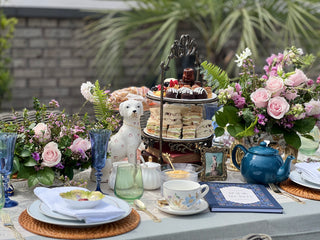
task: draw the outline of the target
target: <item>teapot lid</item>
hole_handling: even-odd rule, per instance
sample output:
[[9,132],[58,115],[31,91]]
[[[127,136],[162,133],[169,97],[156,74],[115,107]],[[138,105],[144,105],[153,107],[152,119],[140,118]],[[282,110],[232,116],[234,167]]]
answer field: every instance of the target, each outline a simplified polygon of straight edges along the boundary
[[260,155],[276,155],[278,154],[278,150],[277,150],[273,148],[265,146],[268,144],[266,142],[262,141],[259,146],[255,146],[250,148],[249,151],[249,152]]

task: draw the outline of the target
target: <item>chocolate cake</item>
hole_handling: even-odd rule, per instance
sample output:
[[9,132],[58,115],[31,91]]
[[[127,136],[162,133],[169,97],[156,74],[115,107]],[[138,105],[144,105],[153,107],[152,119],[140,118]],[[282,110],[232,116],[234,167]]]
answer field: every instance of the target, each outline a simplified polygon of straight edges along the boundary
[[200,87],[196,88],[193,90],[194,98],[197,99],[206,99],[208,96],[207,92],[204,88]]
[[175,88],[171,88],[167,89],[165,96],[168,98],[177,98],[178,96],[178,90]]
[[179,89],[178,92],[178,98],[185,99],[194,99],[193,91],[190,89],[186,87],[183,87]]

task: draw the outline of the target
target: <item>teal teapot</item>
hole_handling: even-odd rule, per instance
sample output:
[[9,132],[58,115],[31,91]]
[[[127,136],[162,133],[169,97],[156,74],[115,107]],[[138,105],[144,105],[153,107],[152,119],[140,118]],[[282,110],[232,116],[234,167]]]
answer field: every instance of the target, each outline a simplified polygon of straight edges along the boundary
[[[290,171],[290,164],[294,157],[290,155],[284,162],[279,154],[278,150],[266,146],[266,142],[261,142],[259,146],[252,147],[247,150],[244,146],[240,144],[236,145],[232,151],[232,161],[236,168],[240,170],[242,175],[248,183],[258,183],[262,184],[275,183],[283,181],[287,179],[289,175]],[[236,152],[239,147],[244,153],[244,157],[241,161],[241,166],[237,163],[236,158]]]

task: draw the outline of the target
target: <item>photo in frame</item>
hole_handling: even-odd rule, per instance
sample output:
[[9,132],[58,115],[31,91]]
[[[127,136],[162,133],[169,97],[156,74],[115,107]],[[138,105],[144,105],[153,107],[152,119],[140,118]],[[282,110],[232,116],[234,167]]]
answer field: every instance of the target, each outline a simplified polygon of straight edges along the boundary
[[201,181],[207,181],[226,180],[227,178],[227,170],[226,166],[227,156],[229,152],[229,148],[222,146],[212,146],[214,147],[206,148],[200,148],[202,166],[203,166],[204,170],[201,172],[200,177]]

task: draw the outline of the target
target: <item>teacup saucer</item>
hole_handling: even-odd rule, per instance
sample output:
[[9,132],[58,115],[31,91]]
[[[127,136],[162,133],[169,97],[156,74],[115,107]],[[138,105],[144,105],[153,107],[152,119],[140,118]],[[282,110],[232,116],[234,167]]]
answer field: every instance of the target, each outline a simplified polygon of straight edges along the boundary
[[176,215],[193,215],[202,212],[207,209],[209,205],[208,204],[204,199],[200,199],[199,203],[193,208],[188,210],[176,210],[171,208],[170,206],[166,205],[165,206],[161,205],[156,205],[158,209],[166,213]]

